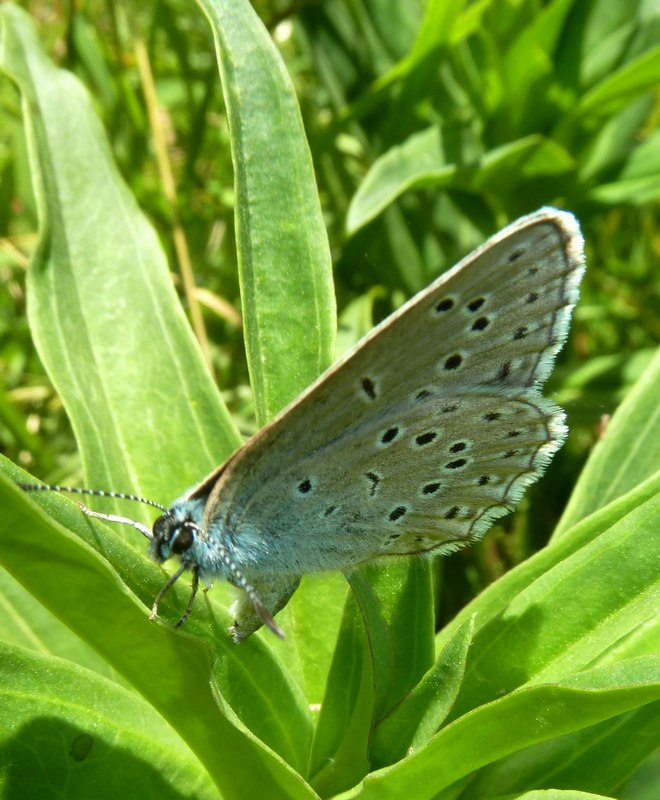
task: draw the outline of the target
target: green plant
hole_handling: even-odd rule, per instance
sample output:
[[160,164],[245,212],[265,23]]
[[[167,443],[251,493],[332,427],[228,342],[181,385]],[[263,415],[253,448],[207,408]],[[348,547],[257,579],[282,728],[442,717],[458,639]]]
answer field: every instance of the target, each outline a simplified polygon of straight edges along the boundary
[[[124,793],[208,797],[351,797],[534,798],[542,788],[559,797],[621,796],[623,782],[658,746],[658,516],[657,410],[658,356],[653,357],[597,445],[549,546],[499,579],[435,634],[433,568],[422,560],[368,568],[350,577],[350,595],[340,575],[308,579],[282,615],[286,642],[262,632],[236,648],[228,638],[227,588],[214,586],[181,633],[165,621],[149,625],[145,616],[164,578],[129,535],[92,522],[60,496],[26,497],[11,484],[25,474],[3,458],[1,556],[6,621],[0,661],[3,735],[0,769],[7,796],[43,795],[46,787],[68,786],[68,797]],[[564,1],[516,12],[514,4],[501,4],[498,28],[473,40],[496,3],[430,3],[413,47],[370,6],[380,38],[363,23],[368,48],[350,50],[352,17],[340,2],[301,9],[299,37],[326,72],[326,86],[338,111],[329,128],[308,131],[335,242],[344,215],[353,233],[343,244],[337,269],[342,293],[359,293],[365,278],[347,274],[346,264],[360,247],[379,262],[387,296],[426,283],[426,263],[445,264],[505,218],[557,197],[588,214],[591,204],[654,197],[658,167],[644,156],[657,132],[632,149],[633,136],[649,119],[659,49],[643,39],[641,14],[615,17],[608,36],[576,4]],[[77,80],[45,59],[26,14],[7,4],[2,7],[2,68],[20,89],[41,234],[27,278],[31,335],[71,420],[87,482],[167,500],[218,465],[241,440],[187,326],[157,239],[120,176],[88,97]],[[216,38],[236,179],[236,237],[247,349],[259,425],[295,396],[330,362],[334,327],[329,250],[295,95],[273,43],[247,2],[201,2]],[[590,51],[582,64],[594,83],[588,92],[560,77],[580,48],[556,49],[576,34],[566,19],[582,20],[580,42],[606,41],[598,59]],[[347,191],[357,145],[372,166],[348,208]],[[171,622],[186,603],[187,587],[178,585],[160,611]],[[358,329],[374,298],[367,294],[352,306]],[[423,133],[408,131],[405,116],[438,124]],[[583,401],[593,376],[564,385]],[[346,159],[328,143],[354,133]],[[390,204],[407,186],[435,188]],[[629,341],[640,350],[654,339],[638,332]],[[432,94],[453,112],[438,120]],[[392,64],[367,90],[363,81]],[[426,223],[434,235],[410,236]],[[347,112],[347,95],[364,88]],[[658,775],[646,776],[651,797]]]

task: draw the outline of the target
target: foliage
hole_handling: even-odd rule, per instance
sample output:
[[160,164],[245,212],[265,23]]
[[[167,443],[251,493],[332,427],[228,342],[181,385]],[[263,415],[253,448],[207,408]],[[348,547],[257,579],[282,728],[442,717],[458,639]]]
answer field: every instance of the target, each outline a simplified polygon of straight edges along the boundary
[[[281,615],[285,643],[262,631],[237,648],[227,637],[229,593],[218,585],[197,606],[183,633],[171,628],[188,594],[181,584],[162,603],[163,620],[148,626],[145,613],[165,578],[131,538],[84,517],[66,497],[23,495],[11,482],[25,473],[3,458],[0,595],[4,605],[0,771],[5,796],[44,795],[66,785],[67,797],[137,796],[479,798],[652,797],[660,784],[657,768],[659,686],[658,454],[650,444],[658,439],[658,281],[652,270],[660,177],[655,87],[660,73],[660,18],[652,3],[603,0],[490,0],[391,4],[378,1],[256,4],[266,28],[246,0],[199,0],[199,7],[171,0],[152,4],[90,4],[62,19],[44,3],[27,13],[8,3],[0,8],[2,97],[0,224],[7,230],[0,266],[7,291],[0,294],[0,440],[6,453],[41,479],[126,489],[167,502],[210,471],[236,447],[242,431],[263,423],[303,389],[330,361],[335,328],[330,260],[340,309],[339,348],[353,342],[383,315],[507,221],[546,202],[572,209],[581,220],[588,245],[588,274],[570,342],[554,375],[553,394],[569,411],[573,437],[519,513],[465,557],[370,567],[350,576],[350,594],[341,575],[308,579]],[[167,261],[182,265],[181,290],[201,346],[194,339],[167,270]],[[626,397],[595,444],[598,419]],[[154,113],[149,69],[168,118]],[[163,151],[175,174],[176,196],[168,179]],[[245,390],[248,371],[255,398],[253,412]],[[56,69],[39,38],[61,63]]]

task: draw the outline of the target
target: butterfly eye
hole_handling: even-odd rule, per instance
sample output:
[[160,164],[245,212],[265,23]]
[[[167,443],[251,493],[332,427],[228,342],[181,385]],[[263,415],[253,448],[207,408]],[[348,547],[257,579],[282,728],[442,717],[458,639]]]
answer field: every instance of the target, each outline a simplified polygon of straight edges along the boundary
[[194,534],[189,526],[182,526],[175,530],[175,535],[172,541],[171,547],[172,553],[177,554],[183,553],[191,547],[194,541]]

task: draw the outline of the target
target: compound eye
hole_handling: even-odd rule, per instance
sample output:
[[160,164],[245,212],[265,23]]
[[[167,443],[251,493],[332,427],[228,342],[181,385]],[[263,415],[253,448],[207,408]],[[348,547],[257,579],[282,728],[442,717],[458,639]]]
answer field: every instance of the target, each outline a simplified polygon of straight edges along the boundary
[[193,532],[189,526],[182,526],[178,528],[177,533],[171,544],[172,553],[177,554],[185,553],[192,545],[194,540]]

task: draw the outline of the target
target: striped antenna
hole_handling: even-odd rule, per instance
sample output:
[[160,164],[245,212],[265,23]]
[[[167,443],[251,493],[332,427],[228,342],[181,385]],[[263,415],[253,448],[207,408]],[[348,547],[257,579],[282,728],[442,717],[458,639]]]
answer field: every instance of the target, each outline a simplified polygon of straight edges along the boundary
[[145,504],[156,508],[167,513],[167,507],[152,500],[125,493],[85,488],[66,486],[35,483],[27,483],[17,482],[18,487],[26,491],[49,491],[70,493],[116,499],[133,501]]

